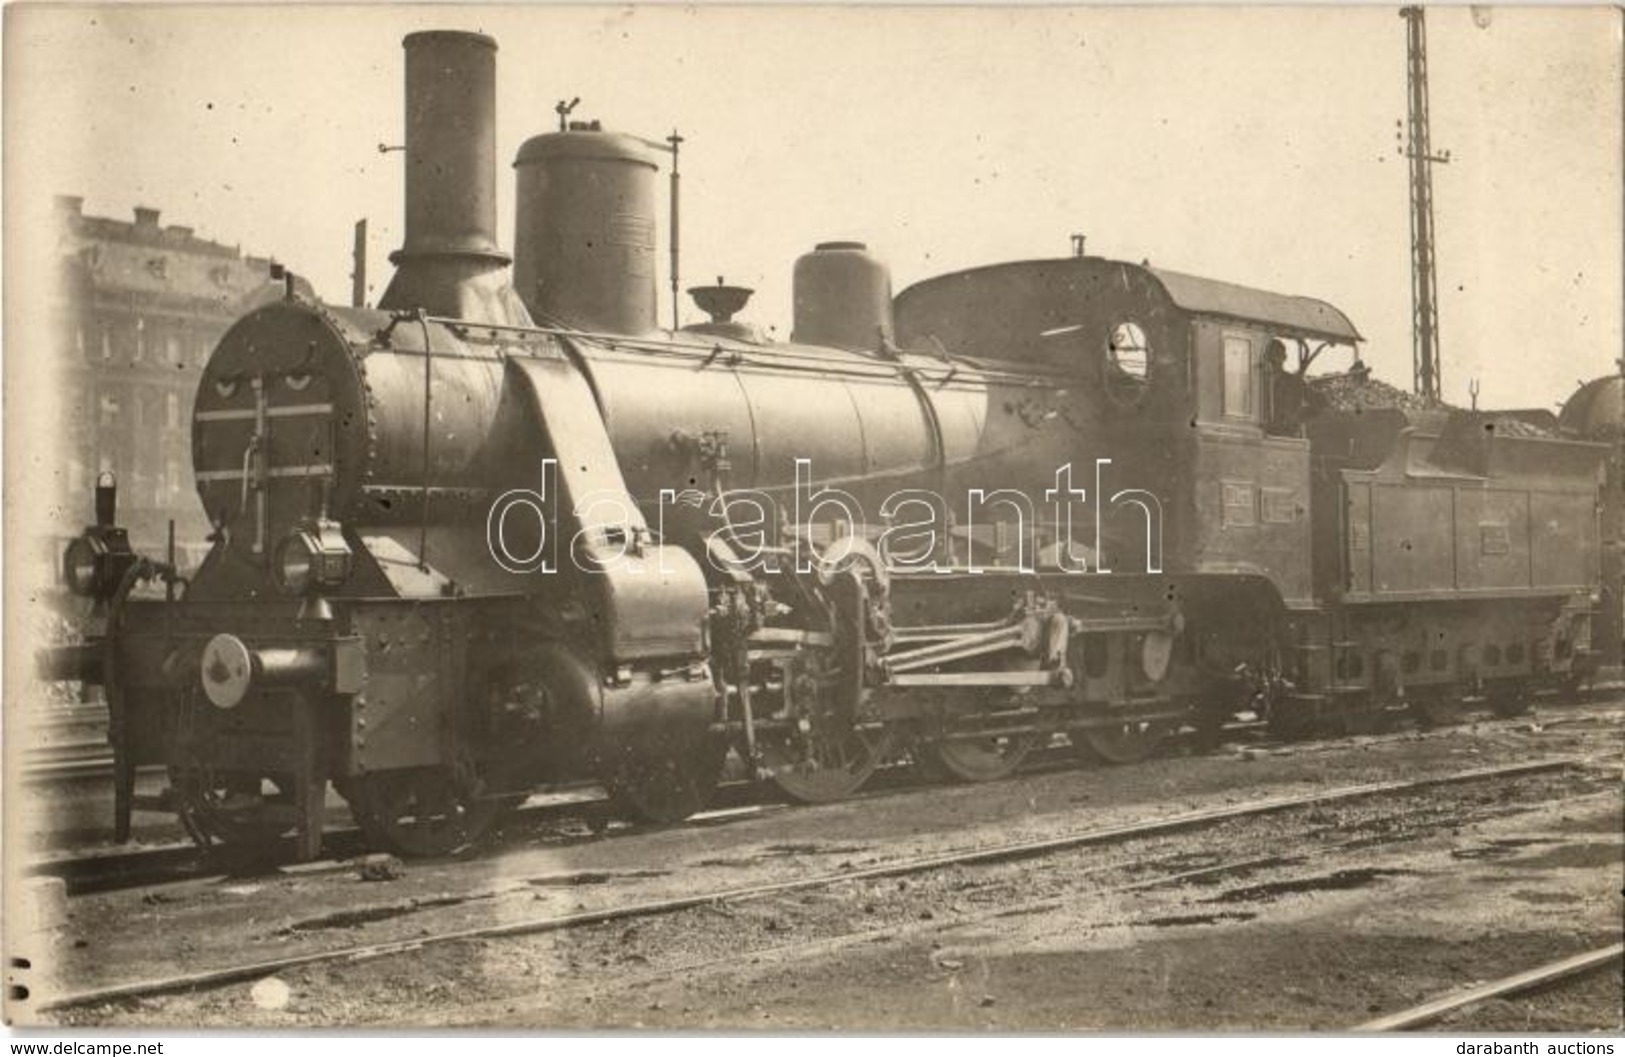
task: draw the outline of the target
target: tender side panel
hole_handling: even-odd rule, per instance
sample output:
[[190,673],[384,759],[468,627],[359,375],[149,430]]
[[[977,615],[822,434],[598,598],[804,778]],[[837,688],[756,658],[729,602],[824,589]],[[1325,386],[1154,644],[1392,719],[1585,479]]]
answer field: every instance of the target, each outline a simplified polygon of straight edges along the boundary
[[1454,580],[1446,576],[1439,589],[1469,592],[1520,589],[1530,586],[1531,555],[1529,533],[1530,495],[1522,491],[1456,489],[1445,491],[1453,500],[1453,544]]
[[1600,548],[1596,501],[1591,494],[1568,494],[1545,492],[1531,492],[1531,543],[1533,554],[1533,574],[1536,584],[1573,587],[1582,590],[1597,582]]
[[1346,555],[1346,590],[1349,595],[1369,595],[1373,590],[1371,513],[1372,505],[1372,485],[1365,481],[1347,481],[1346,515],[1343,527],[1346,533],[1345,551]]
[[1345,473],[1345,569],[1348,601],[1368,601],[1494,594],[1567,593],[1584,590],[1595,580],[1598,551],[1595,499],[1590,491],[1546,491],[1523,487],[1487,487],[1475,483],[1387,482]]
[[1370,541],[1372,550],[1372,574],[1376,592],[1406,594],[1447,592],[1457,589],[1452,531],[1452,488],[1419,485],[1398,487],[1379,483],[1372,492]]

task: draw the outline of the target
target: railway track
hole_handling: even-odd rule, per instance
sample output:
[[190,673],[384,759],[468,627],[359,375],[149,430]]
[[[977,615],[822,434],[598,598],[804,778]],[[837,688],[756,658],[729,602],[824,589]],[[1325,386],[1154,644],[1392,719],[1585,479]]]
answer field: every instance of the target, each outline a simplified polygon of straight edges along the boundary
[[[1114,845],[1181,832],[1197,830],[1240,819],[1389,795],[1401,795],[1451,785],[1513,779],[1583,766],[1582,758],[1565,757],[1417,779],[1352,785],[1305,795],[1276,797],[1213,808],[1175,813],[1122,825],[1079,830],[1038,839],[972,846],[948,852],[764,883],[719,887],[675,897],[629,903],[573,913],[536,916],[496,924],[421,934],[409,939],[342,947],[97,988],[47,999],[38,1007],[43,1013],[219,986],[311,965],[387,957],[450,943],[557,932],[618,921],[667,915],[702,907],[716,907],[858,881],[922,874],[954,867],[1032,859],[1083,847]],[[1133,883],[1166,884],[1198,875],[1247,868],[1247,862],[1229,862]]]
[[[111,780],[113,761],[107,738],[107,712],[104,704],[71,705],[60,709],[38,710],[20,725],[32,740],[24,751],[23,771],[25,780],[36,783],[99,780]],[[1283,744],[1271,735],[1266,723],[1255,721],[1233,721],[1221,727],[1221,735],[1228,741],[1244,740],[1266,745]],[[1593,687],[1580,699],[1579,706],[1615,700],[1625,684]],[[1464,720],[1491,713],[1487,708],[1464,705],[1460,716]],[[1170,740],[1175,746],[1193,737],[1188,731]]]
[[25,780],[32,782],[55,782],[75,780],[111,780],[113,760],[108,741],[108,714],[105,704],[80,704],[47,709],[36,708],[17,724],[27,741],[24,751],[23,772]]
[[[128,848],[105,849],[86,854],[72,853],[40,857],[26,867],[27,875],[62,879],[69,897],[122,889],[262,872],[277,861],[279,848],[274,846],[235,853],[225,849],[206,850],[189,841],[174,841]],[[592,820],[587,827],[597,833],[616,825],[608,820],[591,818],[597,807],[607,804],[608,796],[596,787],[584,786],[537,795],[515,812],[514,828],[537,828],[549,824]],[[324,858],[283,869],[311,872],[342,868],[346,861],[367,852],[363,836],[352,824],[328,826],[323,832]],[[708,826],[786,806],[783,802],[765,802],[749,796],[744,782],[719,791],[719,804],[686,820],[685,825]],[[638,827],[626,825],[628,832]]]
[[[278,846],[236,852],[201,849],[189,841],[175,841],[130,848],[101,849],[89,854],[62,853],[35,860],[25,869],[29,875],[62,878],[69,896],[257,871],[278,860]],[[581,823],[587,832],[579,839],[594,839],[607,831],[638,832],[647,827],[612,820],[607,813],[608,795],[599,787],[587,782],[544,791],[530,798],[507,825],[509,830],[531,830],[551,824]],[[772,785],[737,778],[719,785],[710,809],[688,820],[692,825],[715,825],[748,811],[791,806]],[[1218,751],[1274,751],[1336,743],[1337,739],[1284,742],[1272,737],[1262,722],[1239,721],[1223,728],[1225,740]],[[324,858],[304,865],[306,869],[336,868],[345,860],[367,851],[360,833],[353,825],[342,823],[324,829]],[[852,801],[896,795],[919,787],[920,777],[906,762],[884,766]],[[1020,773],[1031,776],[1077,767],[1077,758],[1070,748],[1059,744],[1034,753]],[[1548,724],[1620,717],[1618,712],[1586,713],[1544,717]],[[1368,744],[1410,735],[1405,732],[1365,736]],[[1189,737],[1163,749],[1167,752],[1193,749]],[[1496,719],[1490,721],[1516,724],[1525,720]]]
[[[262,871],[279,859],[280,844],[235,853],[228,849],[202,849],[188,839],[108,848],[82,853],[69,849],[35,858],[24,870],[29,876],[61,878],[69,896],[74,896]],[[577,839],[596,839],[606,833],[632,834],[648,828],[609,817],[609,795],[598,786],[586,783],[543,792],[531,797],[504,826],[505,831],[531,831],[545,826],[578,824],[583,831]],[[738,779],[721,783],[709,808],[681,824],[708,827],[751,813],[794,806],[769,784]],[[347,822],[327,826],[323,835],[324,857],[302,865],[305,870],[337,869],[345,860],[367,851],[359,830]],[[903,794],[920,787],[920,778],[910,765],[903,763],[883,766],[849,803]],[[1033,754],[1020,774],[1033,776],[1078,767],[1076,756],[1067,746],[1056,746]],[[1262,724],[1236,724],[1236,734],[1262,733]]]
[[1357,1026],[1352,1030],[1364,1032],[1382,1032],[1412,1030],[1430,1025],[1453,1013],[1492,999],[1508,997],[1548,987],[1562,981],[1601,971],[1620,962],[1625,955],[1625,943],[1615,943],[1529,969],[1495,980],[1436,997],[1411,1008],[1368,1021]]

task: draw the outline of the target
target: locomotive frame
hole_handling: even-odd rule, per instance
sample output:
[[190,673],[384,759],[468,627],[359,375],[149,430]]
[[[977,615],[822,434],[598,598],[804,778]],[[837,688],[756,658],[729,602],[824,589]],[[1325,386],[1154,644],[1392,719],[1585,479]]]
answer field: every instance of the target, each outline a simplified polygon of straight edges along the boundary
[[[805,801],[839,799],[898,754],[955,781],[996,780],[1057,735],[1112,763],[1143,759],[1171,732],[1252,709],[1289,732],[1330,721],[1356,726],[1474,692],[1510,707],[1536,686],[1581,682],[1592,672],[1601,444],[1499,430],[1505,416],[1464,412],[1357,414],[1312,408],[1306,370],[1323,349],[1363,340],[1343,313],[1323,302],[1087,256],[994,265],[922,281],[893,298],[885,269],[858,244],[826,243],[798,262],[796,334],[781,344],[732,319],[749,293],[720,285],[695,292],[712,321],[667,332],[654,321],[654,157],[643,142],[584,124],[533,138],[518,153],[519,222],[513,259],[494,240],[494,41],[476,34],[432,32],[407,37],[407,236],[379,309],[322,306],[294,293],[239,320],[209,359],[193,414],[195,478],[215,534],[196,574],[136,554],[117,525],[110,481],[99,488],[96,521],[64,556],[68,584],[108,606],[104,635],[45,657],[49,672],[107,687],[121,840],[136,808],[174,809],[201,844],[257,844],[292,833],[301,858],[319,853],[325,790],[333,783],[373,843],[416,855],[462,848],[538,783],[594,778],[633,816],[667,822],[703,808],[731,747],[752,774]],[[898,495],[942,498],[941,532],[899,518]],[[133,795],[137,766],[168,766],[172,789],[155,803]],[[892,561],[898,537],[917,544],[916,561]],[[164,585],[163,600],[135,594],[148,581]]]

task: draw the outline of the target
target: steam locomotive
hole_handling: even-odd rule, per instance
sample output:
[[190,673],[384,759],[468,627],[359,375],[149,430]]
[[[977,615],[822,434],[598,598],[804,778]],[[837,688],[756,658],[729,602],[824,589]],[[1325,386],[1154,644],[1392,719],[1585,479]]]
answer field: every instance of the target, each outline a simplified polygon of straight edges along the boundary
[[[1435,410],[1339,411],[1318,405],[1307,367],[1327,349],[1355,350],[1362,336],[1331,304],[1085,255],[980,267],[920,282],[893,298],[886,269],[858,243],[823,243],[796,263],[792,341],[776,342],[735,318],[750,292],[721,284],[692,291],[710,321],[666,331],[656,321],[657,154],[646,142],[581,122],[528,140],[518,153],[515,254],[499,249],[495,233],[495,42],[479,34],[428,31],[406,37],[406,232],[378,309],[329,306],[296,294],[248,313],[226,333],[202,374],[192,418],[195,480],[213,529],[207,558],[188,580],[167,560],[138,555],[117,523],[111,481],[98,484],[96,521],[65,553],[66,582],[106,605],[106,634],[48,657],[50,671],[107,689],[121,839],[136,808],[172,809],[201,843],[244,843],[293,834],[300,856],[317,854],[329,782],[375,845],[416,855],[460,848],[539,783],[597,779],[633,817],[674,821],[704,807],[731,748],[754,774],[809,802],[851,795],[883,761],[901,756],[954,781],[995,780],[1061,732],[1082,752],[1120,763],[1142,758],[1172,731],[1256,709],[1282,729],[1361,721],[1475,692],[1509,704],[1535,687],[1588,675],[1599,547],[1596,497],[1605,446],[1517,428],[1506,415]],[[134,797],[135,767],[166,765],[172,785],[158,804]]]

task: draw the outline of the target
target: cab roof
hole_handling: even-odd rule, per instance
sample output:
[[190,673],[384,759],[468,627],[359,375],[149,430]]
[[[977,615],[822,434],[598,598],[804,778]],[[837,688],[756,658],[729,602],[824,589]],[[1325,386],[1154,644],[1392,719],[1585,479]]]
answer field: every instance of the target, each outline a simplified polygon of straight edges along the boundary
[[1319,299],[1283,294],[1158,268],[1144,267],[1145,271],[1158,280],[1176,306],[1193,314],[1267,323],[1298,336],[1323,339],[1343,344],[1351,344],[1364,340],[1352,323],[1339,309]]

